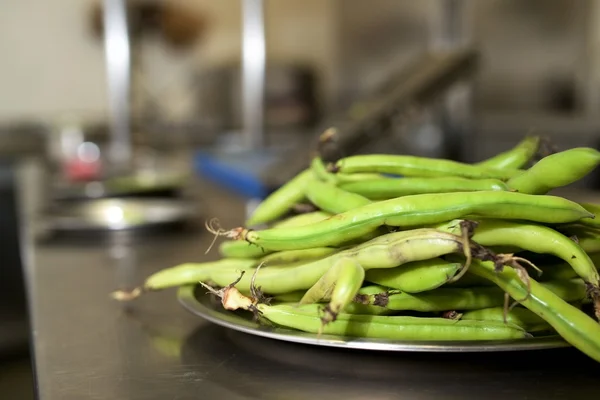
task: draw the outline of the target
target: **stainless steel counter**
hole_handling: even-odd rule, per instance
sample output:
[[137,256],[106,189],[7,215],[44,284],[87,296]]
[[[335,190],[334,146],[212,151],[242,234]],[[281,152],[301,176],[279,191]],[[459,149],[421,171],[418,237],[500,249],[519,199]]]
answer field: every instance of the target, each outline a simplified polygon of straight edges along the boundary
[[[174,289],[150,294],[126,305],[113,302],[108,295],[114,289],[139,283],[152,272],[182,262],[217,259],[216,249],[203,255],[212,237],[201,231],[147,237],[128,245],[125,240],[115,240],[111,243],[95,241],[40,243],[32,247],[27,273],[31,299],[35,364],[39,398],[44,400],[123,399],[150,399],[171,400],[217,398],[230,399],[392,399],[579,399],[596,397],[600,366],[572,349],[498,354],[457,354],[381,353],[338,350],[279,342],[229,331],[192,316],[177,303]],[[244,208],[242,202],[207,187],[200,190],[207,202],[203,210],[205,216],[217,216],[225,227],[241,224]]]

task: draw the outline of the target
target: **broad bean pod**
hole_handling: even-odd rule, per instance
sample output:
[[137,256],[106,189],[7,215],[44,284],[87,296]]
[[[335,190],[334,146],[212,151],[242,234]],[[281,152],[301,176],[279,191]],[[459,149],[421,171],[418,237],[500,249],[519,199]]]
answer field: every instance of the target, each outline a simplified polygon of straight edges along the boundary
[[509,191],[508,186],[503,181],[496,179],[471,179],[456,177],[422,178],[387,178],[383,177],[378,179],[362,180],[353,182],[341,183],[338,186],[346,191],[358,194],[372,200],[383,200],[402,196],[431,193],[467,192],[472,191]]
[[[391,310],[398,311],[438,312],[450,310],[474,310],[493,307],[501,307],[504,303],[504,291],[496,286],[489,287],[459,288],[438,288],[430,291],[413,294],[392,290],[373,295],[359,295],[355,301],[364,304],[380,306]],[[554,281],[541,284],[566,301],[571,302],[582,300],[586,298],[586,286],[580,278],[567,281]]]
[[362,286],[365,275],[365,272],[361,265],[351,258],[341,258],[308,290],[299,302],[301,304],[308,304],[329,301],[324,310],[325,314],[322,318],[323,323],[327,323],[336,319],[337,315],[349,304],[351,303]]
[[196,282],[209,280],[213,271],[221,271],[230,270],[235,271],[252,269],[257,265],[257,261],[253,259],[220,259],[222,260],[200,263],[185,263],[172,267],[163,269],[152,274],[146,278],[142,286],[129,291],[125,291],[119,290],[112,293],[112,297],[118,300],[131,300],[140,296],[143,292],[156,291],[179,286],[198,283]]
[[586,210],[595,215],[595,218],[587,220],[583,220],[579,222],[586,226],[592,227],[595,228],[600,228],[600,204],[588,203],[580,203],[580,205],[586,209]]
[[[228,240],[223,242],[219,246],[219,253],[222,257],[229,258],[258,258],[273,253],[273,251],[269,250],[244,242],[233,240]],[[308,225],[318,221],[322,221],[332,215],[321,210],[313,212],[295,215],[274,223],[271,229]]]
[[441,340],[450,341],[501,340],[526,338],[530,336],[527,332],[515,325],[494,321],[457,321],[441,318],[375,315],[359,315],[344,313],[340,313],[336,320],[323,325],[320,316],[320,306],[316,304],[297,305],[283,304],[272,306],[258,303],[257,308],[263,317],[279,326],[311,333],[320,333],[332,335],[366,338],[376,338],[394,340],[436,341]]
[[481,162],[476,163],[475,165],[486,168],[490,168],[503,169],[501,168],[518,169],[523,168],[536,154],[538,152],[541,140],[540,136],[527,136],[510,150],[498,154]]
[[[351,302],[344,307],[343,313],[347,314],[366,315],[387,315],[394,314],[394,310],[390,310],[377,306],[365,305],[357,303]],[[297,305],[304,295],[306,291],[295,291],[293,292],[276,295],[271,298],[270,304],[292,304]]]
[[[543,254],[551,254],[569,263],[578,276],[596,288],[600,288],[600,275],[593,262],[584,249],[574,241],[557,231],[549,227],[531,223],[489,219],[480,219],[472,240],[483,246],[510,245],[521,247],[521,249]],[[457,222],[451,222],[447,225],[450,232],[457,232],[459,228]]]
[[494,307],[477,310],[470,310],[463,313],[461,317],[462,320],[504,321],[506,315],[506,321],[522,328],[528,332],[538,332],[551,330],[552,328],[545,320],[526,308],[522,307],[515,307],[505,314],[505,310],[504,307]]
[[506,268],[502,271],[496,271],[493,262],[481,262],[477,260],[473,260],[470,271],[495,283],[507,293],[516,301],[542,318],[567,342],[596,361],[600,362],[600,325],[581,310],[565,301],[533,278],[529,278],[528,284],[524,283],[517,273],[512,268]]
[[321,210],[316,211],[294,215],[279,221],[274,222],[271,227],[274,228],[282,228],[302,226],[310,225],[310,224],[324,220],[332,216],[332,214]]
[[413,262],[394,268],[381,268],[368,270],[365,277],[366,281],[385,286],[393,289],[397,289],[409,293],[417,293],[434,289],[446,284],[449,280],[453,278],[462,267],[461,262],[452,262],[446,261],[440,258],[433,258],[431,259]]
[[266,197],[253,212],[246,222],[247,227],[271,222],[279,218],[288,212],[293,205],[304,199],[304,195],[306,184],[313,178],[313,171],[309,168],[304,170]]
[[[375,268],[393,268],[411,262],[429,259],[448,254],[464,254],[463,239],[457,235],[432,229],[416,229],[409,231],[400,231],[383,235],[364,243],[341,251],[319,260],[313,261],[300,266],[281,269],[266,268],[258,270],[254,277],[256,285],[262,288],[265,293],[274,295],[298,290],[307,289],[314,285],[337,260],[347,257],[352,259],[359,263],[366,271]],[[210,280],[221,286],[225,286],[239,278],[239,272],[228,270],[219,270],[210,275]],[[235,286],[241,291],[249,292],[252,278],[246,273]]]
[[341,213],[311,225],[291,228],[269,229],[258,231],[241,228],[232,229],[224,234],[233,239],[246,241],[271,250],[286,250],[316,247],[329,247],[354,239],[373,231],[383,225],[406,228],[443,223],[443,222],[468,216],[505,219],[526,220],[545,223],[565,223],[577,221],[594,216],[577,203],[560,197],[546,195],[538,196],[510,192],[483,191],[479,192],[461,192],[438,194],[425,194],[402,197],[373,203]]
[[372,173],[356,173],[352,174],[336,173],[336,174],[329,172],[323,161],[320,157],[314,157],[311,162],[311,168],[316,179],[329,183],[337,185],[346,182],[353,182],[380,178],[384,176],[384,175]]
[[530,168],[521,174],[513,177],[507,181],[507,185],[512,189],[521,193],[532,194],[545,194],[554,189],[568,185],[581,179],[588,174],[600,164],[600,152],[592,148],[581,147],[567,150],[550,155],[543,158]]
[[358,194],[347,191],[330,183],[313,179],[306,189],[305,194],[309,201],[320,209],[332,214],[336,214],[364,206],[371,203],[369,199]]
[[489,178],[507,180],[520,174],[521,170],[502,168],[503,169],[486,168],[470,164],[444,159],[405,155],[370,154],[366,155],[354,155],[338,160],[335,164],[333,168],[335,172],[346,173],[361,173],[365,172],[374,173],[384,173],[410,177],[435,177],[452,176],[476,179],[482,179]]
[[274,264],[286,264],[295,263],[303,261],[310,261],[323,258],[339,251],[340,249],[328,247],[319,247],[315,248],[298,250],[292,250],[276,252],[263,257],[259,259],[259,263],[264,263],[266,266]]
[[245,259],[248,258],[258,258],[269,254],[274,253],[274,251],[265,249],[247,242],[243,242],[234,240],[227,240],[220,243],[218,249],[219,254],[225,258],[232,258],[230,259],[239,258]]
[[600,253],[600,229],[595,228],[582,225],[570,225],[557,228],[564,234],[569,236],[587,253],[588,253],[592,259],[596,253]]

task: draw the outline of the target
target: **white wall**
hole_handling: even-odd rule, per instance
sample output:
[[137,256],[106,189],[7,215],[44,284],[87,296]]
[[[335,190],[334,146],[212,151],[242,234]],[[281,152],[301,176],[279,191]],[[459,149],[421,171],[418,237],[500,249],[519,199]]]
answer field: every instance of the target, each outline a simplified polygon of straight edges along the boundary
[[[88,26],[88,18],[91,1],[75,0],[3,0],[0,16],[0,121],[19,118],[54,118],[65,113],[73,113],[77,115],[103,116],[107,107],[102,43],[93,37]],[[240,0],[176,0],[185,2],[206,14],[209,19],[209,28],[204,39],[191,54],[181,57],[155,43],[144,45],[144,55],[146,89],[163,100],[172,115],[189,108],[186,77],[193,69],[224,60],[234,59],[239,56],[241,41],[240,19],[241,15]],[[333,53],[335,38],[334,7],[338,0],[272,0],[266,2],[266,29],[269,35],[267,44],[269,57],[313,62],[320,71],[328,93],[334,89],[335,81]]]
[[104,71],[101,44],[93,40],[87,28],[86,14],[88,3],[80,0],[53,0],[49,1],[23,0],[3,0],[0,15],[0,53],[2,60],[0,64],[0,119],[27,117],[51,117],[61,112],[92,113],[102,113],[105,107]]

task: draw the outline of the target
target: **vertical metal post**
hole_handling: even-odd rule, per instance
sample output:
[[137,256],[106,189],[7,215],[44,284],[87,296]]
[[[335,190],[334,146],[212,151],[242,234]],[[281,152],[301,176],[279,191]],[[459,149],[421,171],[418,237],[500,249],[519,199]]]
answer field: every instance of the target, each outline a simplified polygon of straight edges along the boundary
[[242,10],[243,18],[242,40],[243,44],[242,64],[243,110],[243,133],[247,147],[253,149],[261,148],[264,144],[264,94],[266,61],[265,52],[264,5],[262,0],[243,0]]
[[[475,145],[472,130],[473,117],[472,108],[472,82],[460,82],[450,89],[445,96],[443,110],[443,122],[446,139],[447,156],[466,161],[465,157],[472,156]],[[469,14],[471,10],[468,3],[464,0],[441,0],[435,3],[436,7],[432,15],[431,26],[433,32],[431,44],[432,50],[442,52],[460,49],[466,47],[470,43],[469,26]]]
[[105,0],[103,9],[105,58],[108,86],[109,117],[110,137],[109,154],[111,166],[121,172],[128,169],[131,160],[132,152],[130,117],[131,56],[126,6],[126,0]]

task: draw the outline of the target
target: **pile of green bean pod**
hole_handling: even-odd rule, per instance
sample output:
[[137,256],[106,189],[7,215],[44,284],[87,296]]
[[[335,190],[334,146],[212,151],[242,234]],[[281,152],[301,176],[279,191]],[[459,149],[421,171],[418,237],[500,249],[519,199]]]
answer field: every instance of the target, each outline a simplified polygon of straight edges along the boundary
[[[315,156],[309,167],[268,196],[242,226],[209,231],[222,238],[217,250],[221,258],[217,261],[170,266],[150,276],[137,289],[112,293],[118,300],[130,300],[148,292],[181,286],[202,284],[221,298],[225,310],[245,309],[276,329],[289,329],[321,335],[415,341],[524,341],[555,334],[600,363],[600,204],[585,203],[553,194],[553,190],[580,181],[600,165],[600,152],[591,148],[574,148],[549,154],[542,152],[542,138],[528,135],[511,149],[475,163],[393,154],[352,155],[329,162]],[[298,214],[298,203],[311,204],[315,210]]]

